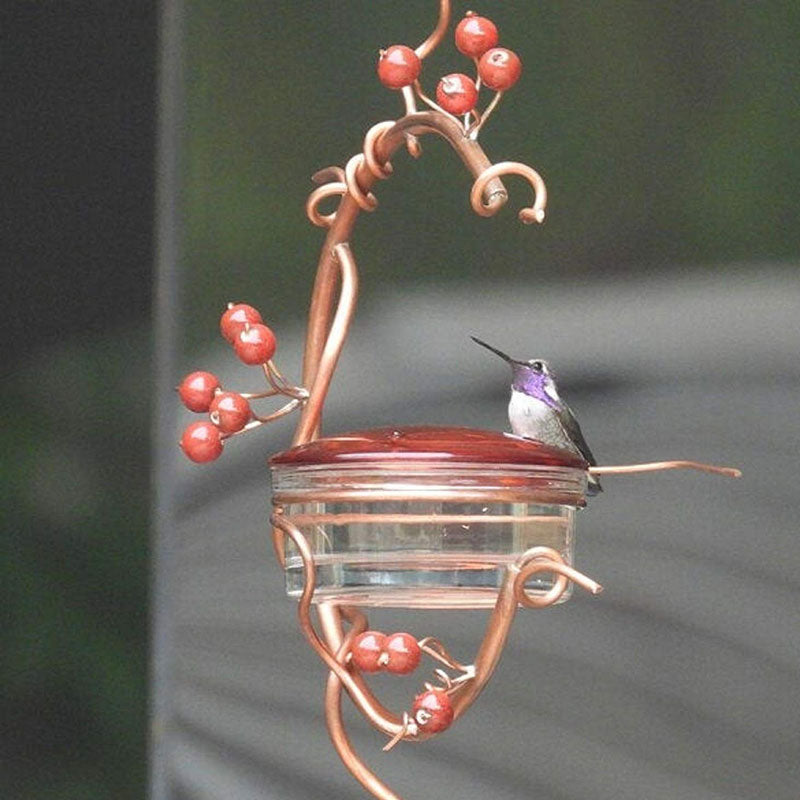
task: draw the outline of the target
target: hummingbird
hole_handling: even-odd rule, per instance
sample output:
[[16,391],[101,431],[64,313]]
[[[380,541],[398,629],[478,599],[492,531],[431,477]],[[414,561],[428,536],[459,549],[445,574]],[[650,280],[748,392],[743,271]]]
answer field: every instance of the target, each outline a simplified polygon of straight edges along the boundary
[[[512,367],[511,397],[508,408],[509,419],[512,431],[515,435],[537,441],[578,454],[591,466],[596,466],[596,461],[584,437],[578,422],[568,405],[560,398],[553,375],[547,362],[536,358],[526,361],[517,360],[496,348],[473,336],[473,341],[499,356]],[[588,489],[590,495],[598,494],[602,489],[596,477],[589,474]]]

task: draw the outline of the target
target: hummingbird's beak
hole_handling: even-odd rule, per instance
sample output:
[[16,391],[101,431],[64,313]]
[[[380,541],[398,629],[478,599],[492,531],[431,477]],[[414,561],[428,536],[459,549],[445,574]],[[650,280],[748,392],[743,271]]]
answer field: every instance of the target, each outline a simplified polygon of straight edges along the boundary
[[476,343],[480,345],[494,353],[510,364],[519,364],[520,362],[512,358],[505,353],[499,350],[474,336],[469,337]]

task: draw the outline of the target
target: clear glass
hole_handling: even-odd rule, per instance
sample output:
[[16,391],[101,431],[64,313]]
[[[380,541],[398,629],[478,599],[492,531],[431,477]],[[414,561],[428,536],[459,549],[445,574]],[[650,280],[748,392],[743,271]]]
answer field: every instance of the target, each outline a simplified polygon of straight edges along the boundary
[[[573,561],[575,504],[536,501],[538,492],[517,488],[509,495],[507,488],[509,481],[519,484],[523,471],[509,468],[431,469],[428,464],[424,470],[407,469],[387,475],[385,470],[304,469],[280,471],[273,478],[277,495],[293,501],[281,503],[283,512],[309,540],[317,570],[316,602],[327,601],[357,605],[440,608],[481,608],[493,605],[509,565],[532,546],[553,547],[570,565]],[[287,539],[286,586],[289,596],[298,597],[304,585],[303,563],[293,544]],[[553,475],[542,495],[552,499],[554,485],[565,490],[569,484],[583,488],[584,475],[577,470],[551,469]],[[545,592],[552,587],[554,576],[540,572],[526,584],[531,592]],[[346,496],[357,486],[357,497]]]

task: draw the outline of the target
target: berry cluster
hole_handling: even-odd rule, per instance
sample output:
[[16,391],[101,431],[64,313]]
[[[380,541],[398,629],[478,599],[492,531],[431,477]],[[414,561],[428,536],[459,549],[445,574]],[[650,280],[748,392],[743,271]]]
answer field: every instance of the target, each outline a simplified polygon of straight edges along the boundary
[[276,340],[272,331],[264,324],[261,315],[258,310],[249,305],[241,304],[230,304],[220,318],[220,331],[222,335],[233,347],[236,354],[243,363],[252,366],[264,364],[270,360],[276,351]]
[[[198,464],[215,460],[222,453],[224,440],[247,429],[260,426],[296,408],[307,396],[306,390],[288,385],[271,361],[277,346],[275,335],[264,323],[260,312],[250,305],[229,303],[220,320],[220,333],[231,345],[241,361],[250,366],[261,366],[272,388],[266,391],[255,393],[241,393],[223,390],[219,377],[205,371],[195,371],[186,376],[177,388],[181,401],[191,412],[208,414],[209,420],[192,423],[186,428],[180,441],[180,445],[187,457]],[[267,417],[260,417],[253,412],[249,400],[279,395],[291,397],[290,403]]]
[[447,729],[453,723],[454,711],[449,694],[443,689],[431,687],[415,697],[412,707],[412,714],[414,721],[428,733],[438,733]]
[[498,29],[492,21],[469,11],[455,28],[455,44],[459,52],[473,60],[477,68],[477,80],[462,73],[451,73],[441,78],[436,89],[436,103],[428,99],[420,88],[419,79],[422,65],[420,56],[408,46],[398,44],[381,51],[377,66],[379,80],[388,88],[396,90],[413,86],[421,100],[433,107],[453,115],[473,115],[474,123],[468,130],[477,129],[481,123],[481,117],[476,110],[480,89],[482,85],[499,93],[484,113],[487,117],[502,93],[512,87],[519,79],[522,69],[521,61],[513,51],[497,46],[499,39]]
[[403,675],[413,672],[420,663],[422,651],[416,639],[410,634],[401,632],[387,635],[377,631],[366,631],[355,638],[351,650],[351,661],[360,671],[372,673],[384,670],[390,673]]
[[[422,652],[420,644],[411,634],[402,632],[386,635],[378,631],[367,630],[354,639],[350,653],[350,663],[362,672],[373,673],[383,670],[392,674],[405,675],[414,671],[420,663]],[[437,733],[449,727],[453,720],[454,712],[448,691],[426,684],[426,689],[414,699],[411,716],[415,723],[430,733]]]

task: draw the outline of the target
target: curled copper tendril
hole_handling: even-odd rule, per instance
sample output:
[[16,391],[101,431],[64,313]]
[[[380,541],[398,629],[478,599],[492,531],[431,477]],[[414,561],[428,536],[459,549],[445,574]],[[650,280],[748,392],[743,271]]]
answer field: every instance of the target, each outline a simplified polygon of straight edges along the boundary
[[545,208],[547,201],[547,192],[545,184],[538,172],[529,166],[519,162],[500,162],[491,166],[478,176],[473,185],[470,196],[470,200],[473,210],[481,216],[491,216],[494,212],[490,205],[484,202],[484,194],[490,181],[506,175],[517,175],[526,179],[534,190],[534,202],[532,206],[524,208],[519,212],[519,218],[524,224],[541,223],[545,220]]
[[[378,152],[384,137],[399,125],[393,121],[383,121],[371,127],[365,137],[362,151],[349,159],[345,168],[330,167],[317,173],[314,177],[315,181],[330,179],[311,193],[306,204],[307,215],[313,224],[323,227],[330,227],[336,222],[336,213],[322,214],[318,207],[322,201],[335,196],[349,195],[361,210],[371,212],[378,206],[378,200],[365,183],[365,175],[372,182],[389,178],[393,171],[391,163],[387,160],[382,160]],[[470,202],[474,211],[481,216],[492,216],[505,201],[507,195],[499,178],[506,175],[517,175],[526,179],[534,190],[534,204],[519,211],[519,219],[526,224],[544,222],[547,193],[544,181],[536,170],[520,162],[500,162],[483,168],[474,181],[470,196]],[[428,120],[435,119],[439,124],[431,130],[440,133],[453,141],[453,128],[460,125],[459,121],[444,112],[434,111],[418,117]],[[448,120],[453,125],[443,126],[444,120]]]
[[[522,605],[529,608],[544,608],[557,602],[568,588],[569,581],[573,581],[592,594],[599,594],[602,590],[602,586],[568,565],[559,551],[546,547],[535,547],[525,552],[514,566],[516,574],[514,584],[517,601]],[[556,574],[556,578],[551,589],[544,593],[532,594],[526,589],[525,584],[530,577],[543,572]]]
[[372,175],[378,179],[386,179],[390,177],[393,172],[393,168],[390,162],[380,163],[375,152],[375,146],[382,135],[392,128],[396,124],[392,119],[375,124],[370,128],[365,136],[363,146],[364,163]]
[[320,227],[329,227],[335,222],[336,214],[322,214],[317,207],[321,202],[331,197],[351,194],[360,209],[369,212],[374,211],[378,204],[377,198],[371,192],[363,190],[358,180],[358,170],[364,166],[375,179],[382,180],[391,176],[393,169],[390,162],[381,163],[375,152],[376,145],[382,135],[396,124],[392,119],[375,124],[370,128],[365,136],[362,153],[355,155],[349,160],[345,169],[338,167],[329,167],[316,173],[313,177],[314,182],[323,183],[310,194],[306,204],[306,213],[311,222]]
[[361,209],[368,212],[374,211],[378,204],[377,198],[370,192],[362,190],[357,178],[357,170],[366,163],[366,157],[362,152],[353,156],[347,163],[345,170],[345,181],[347,186],[348,192],[354,199]]

